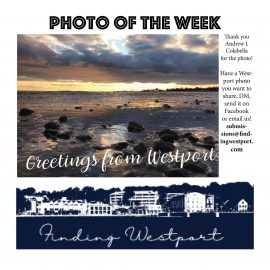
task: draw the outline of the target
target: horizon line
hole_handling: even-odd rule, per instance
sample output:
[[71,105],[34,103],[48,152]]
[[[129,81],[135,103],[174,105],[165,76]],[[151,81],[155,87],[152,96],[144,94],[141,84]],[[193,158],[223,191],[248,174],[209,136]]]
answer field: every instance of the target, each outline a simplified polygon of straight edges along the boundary
[[31,90],[21,89],[17,89],[17,92],[106,92],[104,93],[113,92],[157,92],[184,91],[191,91],[198,90],[196,91],[206,90],[210,90],[219,89],[219,85],[215,85],[217,86],[195,87],[175,88],[161,89],[157,88],[153,89],[143,89],[121,90],[77,90],[71,90],[73,89],[65,90]]

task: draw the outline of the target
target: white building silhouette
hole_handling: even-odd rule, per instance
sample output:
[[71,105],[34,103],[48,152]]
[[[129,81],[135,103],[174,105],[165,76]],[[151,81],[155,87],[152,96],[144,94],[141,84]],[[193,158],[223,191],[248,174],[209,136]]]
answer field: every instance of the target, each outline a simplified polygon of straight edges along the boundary
[[206,194],[206,212],[214,212],[215,208],[215,199],[213,194]]
[[192,192],[185,194],[184,201],[184,207],[185,205],[184,211],[188,213],[199,212],[206,212],[206,196],[207,195],[196,192]]
[[238,212],[247,212],[248,208],[248,204],[247,201],[246,201],[243,199],[242,199],[238,202],[237,207]]
[[158,193],[157,191],[147,190],[144,190],[140,191],[134,191],[134,196],[129,199],[130,202],[132,206],[141,206],[152,205],[156,205],[158,201],[159,197]]
[[117,192],[111,193],[109,197],[110,201],[110,205],[115,206],[124,204],[123,203],[124,191],[119,191]]
[[184,193],[166,193],[166,202],[170,201],[172,198],[179,196],[184,195]]
[[96,202],[92,203],[81,200],[69,200],[65,197],[63,197],[59,200],[53,201],[48,201],[38,200],[34,197],[29,198],[31,205],[30,214],[44,215],[48,214],[49,215],[84,215],[101,216],[112,215],[112,210],[110,205],[100,202]]
[[162,208],[160,204],[158,204],[159,195],[157,191],[147,190],[144,190],[140,191],[134,191],[134,196],[129,199],[131,205],[136,213],[136,214],[141,215],[157,215],[162,212]]

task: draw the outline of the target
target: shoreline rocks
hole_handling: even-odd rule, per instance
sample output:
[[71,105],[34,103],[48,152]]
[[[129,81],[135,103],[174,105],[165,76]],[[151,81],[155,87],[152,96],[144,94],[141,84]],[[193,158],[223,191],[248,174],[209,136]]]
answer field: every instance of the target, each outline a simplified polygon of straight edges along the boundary
[[59,133],[56,135],[57,137],[58,138],[67,140],[70,139],[71,135],[72,135],[72,131],[66,131]]
[[135,121],[131,121],[130,123],[129,121],[127,128],[129,132],[140,132],[145,130],[145,128],[140,124]]
[[194,135],[190,132],[188,132],[184,134],[184,138],[185,137],[193,144],[199,141],[199,138]]
[[86,134],[87,135],[78,135],[77,134],[76,139],[82,142],[88,142],[92,140],[92,137],[90,135]]
[[212,136],[208,136],[204,138],[203,137],[203,142],[207,144],[215,144],[215,141],[213,137]]
[[175,151],[173,150],[175,149],[174,145],[168,142],[165,142],[161,140],[155,140],[153,143],[153,150],[156,151],[160,151],[164,153],[169,152]]
[[44,125],[45,129],[59,130],[60,128],[60,126],[57,122],[53,121],[51,122],[49,122]]
[[183,168],[189,171],[191,171],[195,173],[206,173],[208,169],[208,168],[207,164],[204,163],[200,161],[195,162],[191,161],[189,161],[184,164]]
[[66,115],[61,115],[63,116],[60,116],[58,120],[60,123],[64,123],[67,122],[68,118]]
[[140,143],[133,147],[133,148],[138,154],[142,156],[146,154],[147,152],[147,148],[145,144],[144,143]]
[[164,104],[162,107],[165,109],[171,109],[171,105],[167,104]]
[[163,129],[162,131],[158,132],[159,137],[162,138],[162,136],[165,135],[167,136],[163,137],[164,139],[165,138],[164,142],[165,141],[167,140],[165,139],[170,140],[174,139],[172,140],[176,141],[179,139],[180,139],[180,137],[177,132],[173,131],[169,129]]
[[204,113],[209,114],[215,114],[215,112],[216,111],[212,110],[206,109],[208,110],[204,110]]
[[33,110],[26,108],[22,108],[21,110],[20,108],[19,115],[20,116],[29,116],[35,113]]
[[44,134],[43,132],[44,136],[48,139],[51,139],[56,140],[57,138],[58,132],[59,134],[58,130],[52,129],[45,129]]
[[112,147],[114,150],[119,150],[120,151],[127,148],[128,147],[128,143],[126,142],[118,142],[120,143],[113,144]]

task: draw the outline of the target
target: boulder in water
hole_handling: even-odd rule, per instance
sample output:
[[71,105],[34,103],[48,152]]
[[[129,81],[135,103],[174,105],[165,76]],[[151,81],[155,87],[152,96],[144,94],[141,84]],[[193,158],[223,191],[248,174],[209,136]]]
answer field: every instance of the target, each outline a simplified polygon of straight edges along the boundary
[[165,142],[161,140],[157,140],[153,142],[153,150],[155,151],[159,151],[164,152],[162,153],[174,151],[175,148],[174,145],[168,142]]
[[203,137],[203,142],[209,144],[215,144],[215,141],[213,137],[212,136],[208,136],[204,138]]
[[54,121],[46,123],[44,127],[46,128],[44,129],[49,129],[58,130],[60,127],[59,123],[58,123]]
[[208,109],[204,111],[204,113],[209,114],[215,114],[215,111],[214,110],[210,110]]
[[171,109],[171,105],[167,104],[164,104],[162,107],[165,109]]
[[188,161],[184,164],[183,168],[189,171],[191,171],[195,173],[206,173],[208,168],[207,164],[204,163],[200,161],[195,162],[193,161]]
[[112,148],[116,150],[120,150],[120,151],[126,148],[127,148],[128,144],[127,142],[120,142],[115,144],[114,145],[113,143]]
[[63,115],[59,117],[58,121],[61,123],[63,123],[67,121],[68,119],[68,117],[64,115]]
[[21,110],[20,108],[19,115],[20,116],[29,116],[35,113],[34,112],[34,111],[30,109],[26,108],[22,108]]
[[141,143],[137,144],[135,147],[134,145],[134,149],[139,155],[143,156],[147,151],[147,148],[145,144],[144,143]]
[[132,122],[129,122],[127,127],[129,132],[140,132],[146,129],[140,124],[135,121],[130,121]]
[[[162,137],[164,135],[171,135],[169,136],[175,140],[173,141],[177,141],[180,137],[177,132],[173,131],[169,129],[163,129],[162,131],[158,132],[159,136]],[[166,141],[165,139],[164,141]]]
[[82,142],[87,142],[92,140],[92,137],[90,135],[86,134],[87,135],[77,135],[76,138],[77,139]]

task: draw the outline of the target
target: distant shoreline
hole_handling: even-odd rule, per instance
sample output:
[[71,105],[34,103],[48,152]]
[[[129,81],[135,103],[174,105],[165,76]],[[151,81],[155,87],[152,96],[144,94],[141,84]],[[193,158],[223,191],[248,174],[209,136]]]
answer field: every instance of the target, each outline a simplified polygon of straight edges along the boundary
[[16,92],[21,93],[25,93],[23,92],[29,93],[29,92],[33,93],[37,92],[52,93],[113,93],[117,92],[122,93],[129,93],[140,92],[145,93],[149,92],[154,93],[161,93],[180,92],[218,92],[219,88],[217,87],[201,88],[195,87],[197,88],[172,88],[164,90],[159,89],[155,89],[135,90],[129,90],[109,91],[87,91],[67,90],[41,90],[19,90]]

